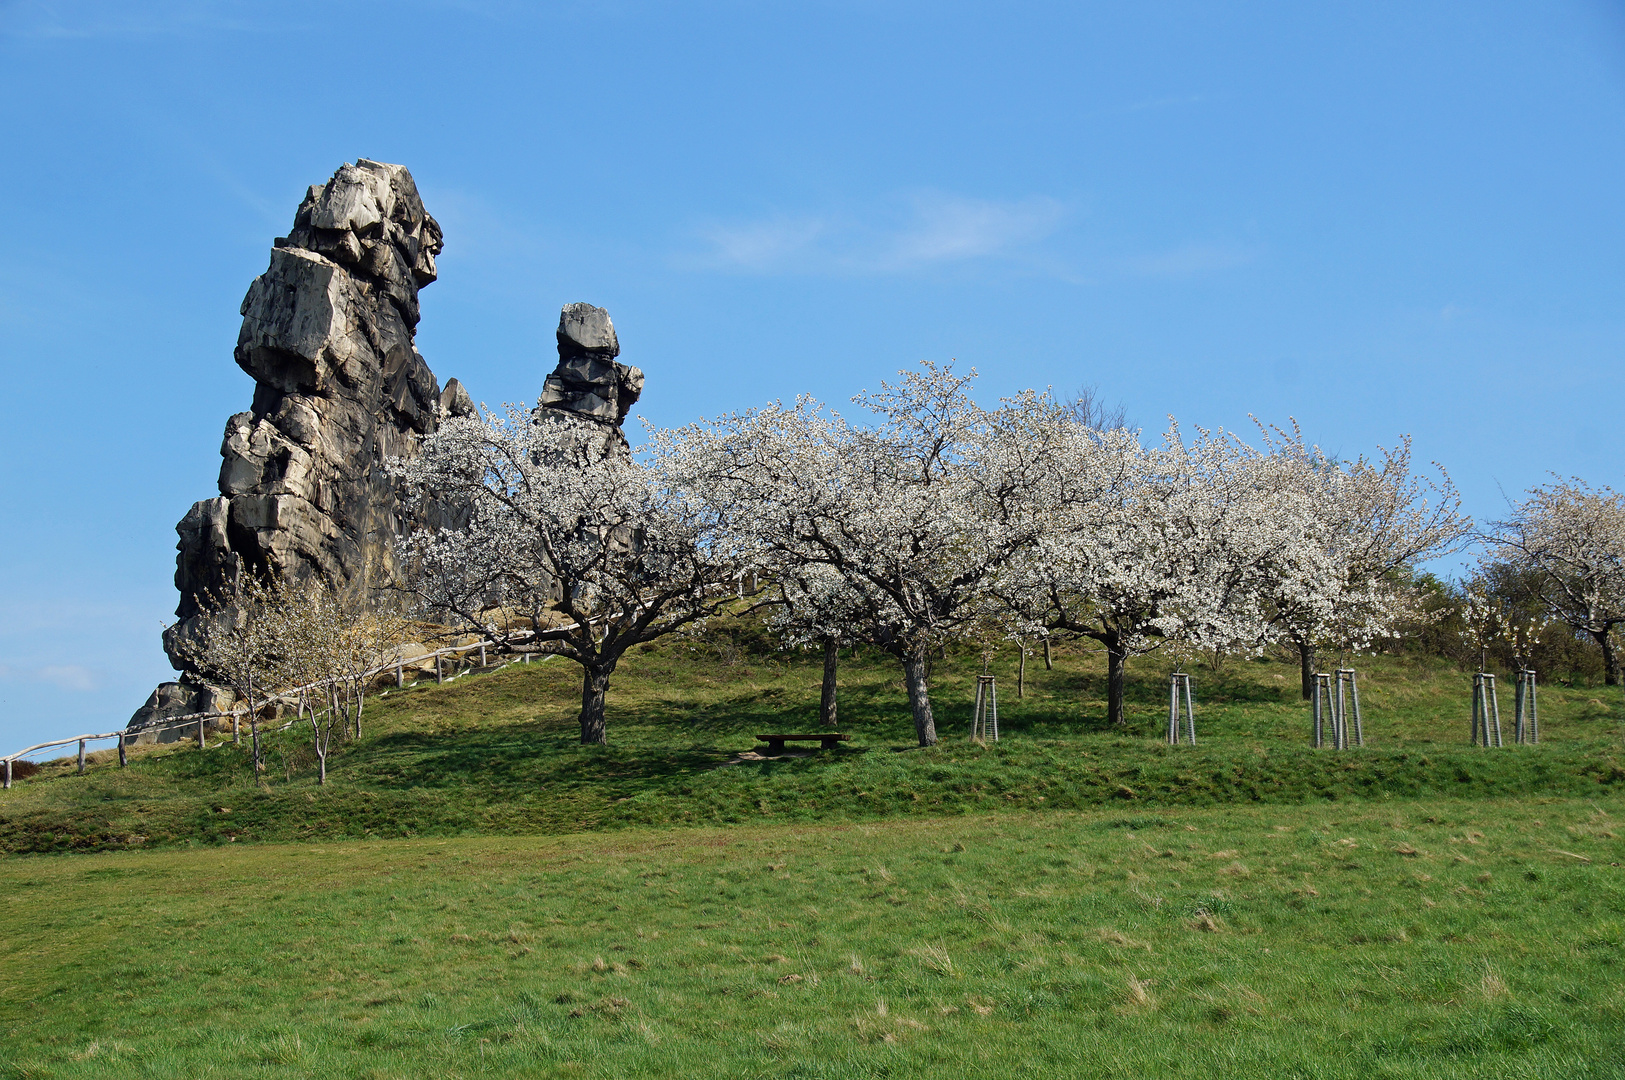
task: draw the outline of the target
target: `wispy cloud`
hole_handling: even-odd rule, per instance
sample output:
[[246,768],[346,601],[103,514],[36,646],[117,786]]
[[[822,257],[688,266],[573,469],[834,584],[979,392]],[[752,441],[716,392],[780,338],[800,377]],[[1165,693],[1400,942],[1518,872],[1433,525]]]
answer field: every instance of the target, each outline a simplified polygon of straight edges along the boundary
[[1017,202],[996,202],[941,195],[934,195],[915,199],[916,222],[893,238],[889,259],[900,266],[976,258],[1004,253],[1042,240],[1056,230],[1067,212],[1059,201],[1038,196]]
[[905,273],[931,267],[990,258],[1023,258],[1061,226],[1070,212],[1064,203],[1044,196],[1012,201],[985,200],[938,192],[921,192],[865,214],[777,215],[753,221],[714,224],[695,230],[707,250],[690,259],[715,268],[757,273],[862,274]]
[[0,663],[0,680],[42,682],[65,690],[77,692],[91,692],[99,689],[100,681],[94,671],[81,665],[47,665],[39,667],[24,667],[13,664]]
[[37,676],[40,680],[66,690],[85,692],[97,690],[98,682],[91,670],[79,665],[52,665],[39,669]]
[[1204,98],[1199,94],[1189,94],[1187,95],[1172,95],[1150,98],[1135,102],[1123,107],[1122,112],[1136,112],[1152,110],[1157,110],[1200,103]]
[[1186,278],[1245,265],[1253,261],[1256,256],[1253,251],[1233,246],[1191,243],[1167,251],[1136,256],[1128,260],[1128,269],[1137,275],[1172,279]]
[[711,257],[715,263],[749,270],[770,271],[793,268],[813,252],[820,239],[833,231],[831,221],[814,218],[777,218],[735,225],[717,225],[703,231],[702,236],[712,246]]
[[41,40],[150,38],[210,31],[257,31],[265,28],[265,20],[250,18],[246,5],[218,0],[158,0],[142,3],[130,3],[126,0],[22,0],[0,5],[0,37]]

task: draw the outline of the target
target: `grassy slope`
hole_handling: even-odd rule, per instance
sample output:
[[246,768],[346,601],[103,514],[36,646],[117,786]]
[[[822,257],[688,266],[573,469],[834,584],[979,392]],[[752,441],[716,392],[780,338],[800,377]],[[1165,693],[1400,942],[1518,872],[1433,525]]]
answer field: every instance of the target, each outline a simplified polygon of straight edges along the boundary
[[0,1062],[14,1077],[230,1077],[703,1076],[796,1078],[1078,1076],[1396,1078],[1523,1077],[1595,1078],[1625,1076],[1625,847],[1619,832],[1625,799],[1436,800],[1205,809],[1115,807],[1077,813],[1007,813],[849,825],[746,826],[583,835],[236,846],[0,860]]
[[1062,809],[1121,803],[1173,805],[1435,796],[1585,795],[1613,790],[1625,780],[1616,689],[1547,687],[1542,694],[1543,746],[1491,752],[1465,746],[1467,679],[1443,665],[1387,658],[1363,661],[1369,749],[1346,756],[1309,750],[1293,665],[1237,661],[1222,675],[1197,671],[1200,747],[1166,748],[1156,738],[1165,717],[1166,685],[1152,660],[1130,684],[1131,731],[1104,730],[1104,680],[1098,656],[1063,652],[1052,673],[1031,662],[1027,697],[1016,699],[1008,658],[1000,671],[1003,742],[988,748],[965,742],[975,661],[965,657],[938,665],[934,694],[943,745],[908,752],[913,736],[896,667],[882,657],[843,662],[840,728],[855,735],[849,747],[799,760],[723,766],[761,731],[806,728],[816,712],[818,668],[805,657],[720,664],[681,642],[630,657],[613,681],[608,749],[576,745],[577,668],[560,660],[391,693],[369,706],[366,738],[337,754],[328,788],[316,788],[304,739],[298,727],[273,740],[268,784],[252,784],[242,748],[168,749],[138,755],[128,770],[102,760],[82,779],[66,765],[46,769],[0,799],[0,851],[87,850],[201,842],[564,832],[615,826],[756,821],[861,821],[896,815],[942,815],[1011,808]]

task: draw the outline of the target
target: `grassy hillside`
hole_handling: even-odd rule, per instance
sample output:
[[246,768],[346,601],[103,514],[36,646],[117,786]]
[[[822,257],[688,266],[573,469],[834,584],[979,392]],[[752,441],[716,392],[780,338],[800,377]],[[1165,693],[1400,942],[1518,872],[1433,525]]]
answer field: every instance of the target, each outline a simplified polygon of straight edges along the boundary
[[[1542,695],[1543,746],[1489,751],[1466,746],[1469,680],[1443,664],[1389,658],[1361,660],[1369,748],[1346,754],[1310,750],[1295,666],[1277,661],[1234,661],[1220,674],[1196,669],[1200,746],[1170,748],[1159,741],[1166,710],[1165,667],[1156,658],[1137,662],[1129,685],[1130,730],[1106,730],[1102,658],[1082,650],[1061,650],[1053,672],[1029,661],[1026,697],[1016,698],[1013,655],[998,659],[1004,741],[985,748],[966,739],[977,658],[960,656],[937,664],[933,690],[942,745],[915,750],[898,668],[883,656],[843,657],[839,727],[854,739],[842,749],[792,760],[734,763],[762,731],[808,729],[816,713],[819,668],[809,655],[748,656],[715,635],[709,642],[678,641],[628,657],[611,686],[608,748],[577,745],[578,668],[559,659],[392,692],[369,705],[365,737],[336,754],[327,788],[315,786],[312,755],[298,726],[272,738],[266,781],[254,784],[243,747],[167,748],[140,753],[121,771],[103,754],[84,778],[65,765],[47,768],[0,798],[0,851],[35,852],[249,841],[552,833],[641,825],[751,822],[845,822],[1016,809],[1069,809],[1114,804],[1159,806],[1448,796],[1591,795],[1616,790],[1625,779],[1618,688],[1547,686]],[[1512,713],[1509,693],[1502,697],[1508,740]]]
[[747,825],[725,829],[629,829],[613,834],[265,845],[0,860],[0,1064],[14,1077],[612,1077],[673,1076],[810,1078],[1034,1076],[1594,1079],[1625,1075],[1625,844],[1619,837],[1625,799],[1594,799],[1453,800],[1216,809],[1116,807],[1078,813],[991,813],[850,825]]

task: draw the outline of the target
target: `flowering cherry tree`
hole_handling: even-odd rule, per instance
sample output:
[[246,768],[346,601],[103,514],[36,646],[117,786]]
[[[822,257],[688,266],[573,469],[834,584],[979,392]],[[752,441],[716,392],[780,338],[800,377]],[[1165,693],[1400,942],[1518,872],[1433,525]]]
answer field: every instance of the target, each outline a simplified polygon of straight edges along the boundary
[[783,641],[794,646],[816,645],[821,650],[823,662],[819,715],[820,730],[832,730],[837,723],[837,678],[839,649],[865,639],[857,631],[864,608],[860,597],[837,571],[822,563],[797,564],[781,561],[772,585],[777,597],[771,624]]
[[1274,635],[1290,643],[1299,652],[1304,697],[1312,696],[1317,649],[1322,646],[1357,650],[1390,633],[1400,620],[1416,614],[1406,596],[1403,570],[1458,549],[1468,536],[1473,522],[1460,513],[1460,497],[1447,473],[1436,462],[1437,480],[1412,472],[1411,439],[1406,435],[1394,449],[1380,448],[1376,458],[1337,463],[1306,442],[1295,427],[1289,433],[1278,429],[1265,432],[1266,450],[1296,500],[1306,500],[1312,512],[1299,543],[1283,550],[1281,562],[1273,569],[1268,599]]
[[1059,463],[1072,478],[1071,488],[1051,503],[1049,526],[995,585],[1016,630],[1090,638],[1104,646],[1108,663],[1108,720],[1123,724],[1125,661],[1173,638],[1199,648],[1258,644],[1267,623],[1261,608],[1262,587],[1273,561],[1301,528],[1302,508],[1260,455],[1228,434],[1201,432],[1189,441],[1173,426],[1160,446],[1142,448],[1135,433],[1073,424]]
[[632,457],[617,436],[596,424],[510,405],[504,412],[448,419],[425,441],[420,457],[393,464],[412,495],[430,505],[466,508],[467,527],[420,531],[411,540],[415,587],[428,613],[482,632],[510,648],[536,648],[568,657],[584,669],[579,737],[583,744],[606,743],[605,701],[612,673],[626,650],[714,614],[734,597],[731,585],[741,564],[714,515],[670,482],[668,463],[657,454]]
[[937,742],[927,677],[931,650],[963,633],[977,618],[990,578],[1036,540],[1046,524],[1044,508],[1058,477],[1050,462],[1060,408],[1046,396],[1028,393],[987,411],[970,399],[968,388],[975,374],[957,375],[950,365],[925,364],[920,370],[903,372],[898,383],[853,399],[873,415],[874,426],[858,426],[809,398],[725,417],[665,435],[664,445],[684,482],[699,492],[742,549],[751,549],[766,577],[787,583],[802,609],[827,622],[819,629],[871,643],[896,657],[902,668],[917,739],[925,747]]
[[1492,523],[1487,536],[1491,557],[1528,571],[1541,604],[1551,616],[1593,639],[1603,652],[1606,685],[1617,685],[1621,682],[1620,661],[1612,638],[1615,628],[1625,623],[1625,497],[1607,487],[1594,488],[1578,478],[1532,487],[1507,519]]

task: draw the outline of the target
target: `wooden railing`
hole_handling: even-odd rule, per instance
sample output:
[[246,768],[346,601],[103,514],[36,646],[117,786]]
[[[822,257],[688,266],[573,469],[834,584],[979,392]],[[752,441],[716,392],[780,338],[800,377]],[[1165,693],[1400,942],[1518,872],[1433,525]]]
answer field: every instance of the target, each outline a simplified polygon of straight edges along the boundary
[[[117,732],[79,735],[32,745],[0,759],[3,764],[3,789],[11,789],[13,782],[13,762],[35,751],[78,743],[77,774],[82,775],[86,770],[86,744],[113,739],[118,739],[119,766],[127,765],[127,746],[135,735],[196,725],[197,746],[205,748],[207,723],[212,720],[246,716],[246,707],[229,711],[187,714],[133,731],[126,729]],[[364,673],[363,678],[369,679],[394,671],[397,688],[405,685],[405,669],[409,666],[415,667],[432,657],[434,661],[436,682],[443,683],[446,677],[442,658],[448,656],[463,658],[477,649],[481,668],[487,667],[488,649],[504,645],[513,649],[512,638],[500,642],[487,638],[477,642],[443,648],[410,657],[399,656]],[[311,691],[327,685],[325,681],[291,689],[267,697],[265,704],[292,704]],[[527,651],[514,655],[508,662],[528,662],[532,655],[550,656],[554,654]]]

